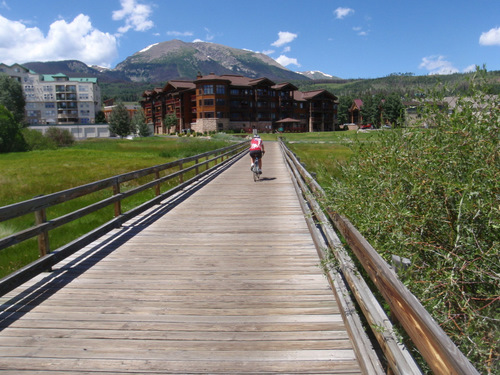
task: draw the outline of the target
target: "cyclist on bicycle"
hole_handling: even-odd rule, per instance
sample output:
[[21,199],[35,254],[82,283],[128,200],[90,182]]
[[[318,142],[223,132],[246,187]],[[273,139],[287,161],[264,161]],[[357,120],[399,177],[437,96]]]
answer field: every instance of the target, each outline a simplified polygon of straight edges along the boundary
[[258,157],[259,173],[260,174],[262,174],[262,157],[265,152],[264,145],[262,140],[258,134],[255,134],[252,139],[250,145],[250,154],[249,152],[251,159],[251,167],[250,169],[252,170],[254,162],[255,162],[255,158]]

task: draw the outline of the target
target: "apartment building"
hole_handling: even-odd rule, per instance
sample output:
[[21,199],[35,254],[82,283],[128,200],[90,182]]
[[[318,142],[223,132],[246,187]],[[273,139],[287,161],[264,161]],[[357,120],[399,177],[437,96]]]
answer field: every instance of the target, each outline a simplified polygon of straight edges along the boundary
[[26,103],[25,109],[27,123],[31,125],[51,125],[94,124],[96,115],[101,109],[101,95],[99,86],[96,78],[75,78],[60,74],[49,75],[45,74],[39,74],[18,64],[10,66],[0,63],[0,72],[8,75],[21,83],[25,97]]
[[[267,78],[253,79],[238,75],[216,75],[212,73],[205,76],[199,75],[195,81],[172,80],[162,88],[145,91],[141,103],[148,123],[153,124],[155,134],[165,134],[171,132],[183,132],[188,130],[203,133],[213,131],[225,131],[230,130],[248,132],[255,130],[262,132],[286,132],[327,131],[336,129],[337,97],[325,90],[319,90],[307,92],[300,92],[297,87],[290,83],[276,83]],[[170,114],[176,115],[178,121],[175,129],[167,129],[163,119]]]

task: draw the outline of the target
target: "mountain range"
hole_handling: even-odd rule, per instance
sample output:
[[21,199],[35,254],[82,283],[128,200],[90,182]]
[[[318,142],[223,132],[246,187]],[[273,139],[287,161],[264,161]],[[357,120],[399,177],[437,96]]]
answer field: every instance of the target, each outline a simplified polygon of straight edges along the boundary
[[71,60],[44,62],[29,62],[22,65],[40,74],[51,74],[62,73],[70,77],[96,77],[101,82],[107,83],[122,82],[139,82],[160,83],[175,79],[194,80],[199,73],[205,75],[212,73],[217,75],[230,74],[235,74],[253,78],[266,77],[276,82],[339,79],[319,72],[310,72],[298,73],[287,69],[265,54],[225,46],[218,44],[203,42],[196,42],[190,43],[177,40],[173,40],[151,45],[133,54],[120,63],[113,69],[108,69],[96,66],[88,66],[81,61]]

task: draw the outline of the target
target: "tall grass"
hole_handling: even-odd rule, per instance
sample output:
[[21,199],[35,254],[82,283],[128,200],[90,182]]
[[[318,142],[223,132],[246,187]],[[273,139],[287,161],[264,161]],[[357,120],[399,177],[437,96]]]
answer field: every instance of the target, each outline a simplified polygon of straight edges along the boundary
[[[499,261],[500,233],[500,115],[498,98],[487,97],[479,87],[466,97],[460,98],[457,110],[450,114],[428,104],[421,120],[421,127],[400,131],[378,132],[372,142],[346,142],[345,146],[351,149],[350,159],[333,167],[335,177],[322,182],[329,194],[331,208],[349,218],[360,231],[388,262],[393,254],[410,258],[413,265],[404,277],[404,282],[479,371],[485,373],[500,373],[499,353],[500,331],[500,265]],[[433,102],[439,102],[441,97],[436,94]]]
[[[49,194],[128,172],[160,164],[227,146],[230,139],[223,138],[214,140],[187,138],[152,137],[131,140],[113,139],[90,139],[76,144],[72,147],[63,149],[4,154],[0,154],[0,207],[29,199],[36,196]],[[50,232],[50,248],[55,249],[94,229],[112,219],[114,215],[113,207],[108,207]],[[4,250],[0,251],[0,278],[37,259],[38,255],[36,239],[32,239]],[[47,219],[55,218],[111,196],[113,192],[109,188],[47,209]],[[34,215],[27,215],[0,224],[0,239],[34,225]],[[122,210],[125,212],[154,197],[153,190],[148,190],[126,199],[122,202]],[[132,181],[121,186],[123,192],[147,181],[146,177],[138,181]],[[165,191],[172,187],[176,182],[162,185],[161,192]]]

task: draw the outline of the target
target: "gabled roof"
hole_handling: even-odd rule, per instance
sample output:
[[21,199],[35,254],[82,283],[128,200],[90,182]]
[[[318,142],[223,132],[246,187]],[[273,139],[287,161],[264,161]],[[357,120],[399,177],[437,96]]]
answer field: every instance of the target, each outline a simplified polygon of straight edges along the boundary
[[22,65],[18,63],[15,63],[9,66],[9,65],[2,63],[0,63],[0,67],[3,66],[4,66],[11,69],[17,66],[18,67],[24,70],[26,73],[37,74],[37,73],[28,68],[27,68]]
[[361,109],[361,108],[363,105],[363,101],[360,99],[354,99],[354,104],[352,105],[356,106],[357,109]]
[[264,77],[265,78],[259,78],[250,80],[249,84],[252,86],[255,86],[261,84],[265,84],[273,86],[275,85],[275,83],[269,79]]
[[174,91],[187,90],[193,90],[197,87],[196,86],[192,81],[172,80],[173,81],[168,81],[164,87],[165,92],[166,90],[170,91],[170,90]]
[[200,76],[193,83],[201,83],[205,81],[224,81],[231,84],[233,86],[247,87],[260,85],[261,84],[266,84],[271,86],[275,84],[274,82],[265,77],[261,78],[254,79],[246,77],[239,75],[233,75],[227,74],[219,76],[212,73],[208,74],[210,75]]
[[290,83],[286,82],[281,82],[283,83],[279,83],[273,86],[272,88],[276,90],[281,90],[286,89],[296,91],[294,90],[298,90],[298,87]]
[[338,98],[327,90],[321,89],[323,90],[316,90],[304,92],[298,91],[294,91],[293,94],[294,99],[300,101],[304,101],[311,100],[315,98],[320,95],[324,95],[334,100],[337,100]]

